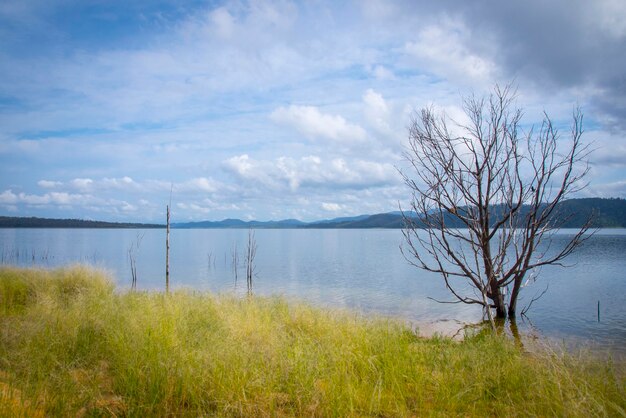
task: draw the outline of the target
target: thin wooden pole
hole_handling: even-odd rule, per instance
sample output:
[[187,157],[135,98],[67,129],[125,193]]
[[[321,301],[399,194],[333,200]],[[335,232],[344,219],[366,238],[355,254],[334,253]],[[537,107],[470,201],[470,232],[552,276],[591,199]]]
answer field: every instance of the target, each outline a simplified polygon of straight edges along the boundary
[[170,247],[169,243],[170,227],[170,208],[168,204],[167,207],[167,214],[166,237],[166,292],[169,293],[169,251]]

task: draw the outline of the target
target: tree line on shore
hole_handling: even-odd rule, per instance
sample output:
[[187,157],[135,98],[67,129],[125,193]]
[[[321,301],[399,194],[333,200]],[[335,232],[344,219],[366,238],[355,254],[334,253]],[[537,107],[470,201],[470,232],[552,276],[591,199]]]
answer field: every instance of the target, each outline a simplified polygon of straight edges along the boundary
[[[337,218],[312,222],[304,222],[292,219],[277,221],[244,221],[237,219],[227,219],[220,221],[210,221],[179,223],[172,224],[173,228],[185,229],[196,228],[236,228],[247,229],[251,228],[266,229],[301,228],[331,229],[338,228],[352,229],[367,228],[384,228],[397,229],[405,227],[405,223],[400,212],[391,212],[376,214]],[[560,203],[558,215],[563,221],[563,228],[577,228],[582,226],[592,212],[594,216],[591,226],[597,228],[626,228],[626,199],[618,198],[582,198],[566,200]],[[116,222],[110,222],[75,219],[55,219],[32,217],[14,217],[0,216],[0,228],[151,228],[165,228],[165,224]],[[455,227],[455,217],[449,217],[450,227]],[[497,213],[497,207],[494,207],[494,213]]]

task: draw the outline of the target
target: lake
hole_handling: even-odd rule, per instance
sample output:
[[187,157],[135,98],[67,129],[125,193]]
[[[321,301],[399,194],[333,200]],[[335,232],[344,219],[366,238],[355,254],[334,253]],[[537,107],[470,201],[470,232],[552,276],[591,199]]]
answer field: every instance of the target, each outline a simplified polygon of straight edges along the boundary
[[[300,299],[322,307],[355,309],[362,312],[402,318],[413,322],[424,333],[440,332],[451,336],[463,326],[481,321],[482,311],[476,306],[460,304],[439,304],[428,297],[451,300],[440,276],[411,267],[398,250],[403,238],[400,230],[369,229],[365,230],[324,229],[262,229],[255,231],[257,249],[254,293],[264,295],[280,294],[292,299]],[[527,317],[517,321],[523,330],[574,346],[587,345],[599,351],[609,351],[621,357],[626,355],[626,229],[599,230],[567,260],[568,267],[547,267],[538,272],[537,282],[522,290],[519,310],[548,286],[546,294],[534,303]],[[99,229],[0,229],[0,264],[52,267],[74,263],[85,263],[109,270],[120,289],[130,287],[131,277],[128,249],[135,246],[138,283],[140,289],[163,290],[165,281],[165,230]],[[243,257],[249,231],[238,229],[176,229],[171,231],[170,281],[173,288],[245,293],[245,269]],[[238,283],[236,287],[232,262],[234,250],[239,254]],[[553,238],[556,247],[573,232],[564,230]]]

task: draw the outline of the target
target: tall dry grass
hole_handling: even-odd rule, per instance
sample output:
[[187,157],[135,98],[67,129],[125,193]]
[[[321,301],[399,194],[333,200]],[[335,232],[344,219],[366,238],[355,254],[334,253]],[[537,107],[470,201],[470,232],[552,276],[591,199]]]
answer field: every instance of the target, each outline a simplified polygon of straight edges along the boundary
[[421,338],[399,321],[362,317],[353,313],[319,309],[280,298],[247,297],[178,291],[167,295],[151,292],[117,292],[104,273],[82,267],[51,270],[0,268],[0,416],[431,416],[623,416],[626,408],[623,365],[595,359],[550,353],[528,355],[508,339],[487,334],[467,337],[462,343],[443,338]]

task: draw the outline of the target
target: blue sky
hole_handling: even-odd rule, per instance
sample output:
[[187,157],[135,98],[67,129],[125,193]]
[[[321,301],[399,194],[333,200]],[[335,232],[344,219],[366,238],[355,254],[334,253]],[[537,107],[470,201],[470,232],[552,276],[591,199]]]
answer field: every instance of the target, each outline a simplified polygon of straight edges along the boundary
[[525,124],[540,123],[544,109],[566,132],[573,106],[580,105],[585,115],[585,140],[597,148],[591,158],[590,186],[579,196],[626,197],[626,3],[618,0],[496,1],[459,2],[451,1],[169,1],[8,0],[0,3],[0,215],[62,217],[123,221],[162,222],[171,191],[175,221],[233,218],[265,220],[291,218],[307,220],[396,210],[409,196],[395,168],[402,167],[409,120],[413,110],[432,105],[461,121],[460,97],[464,95],[488,93],[495,83],[515,82]]

